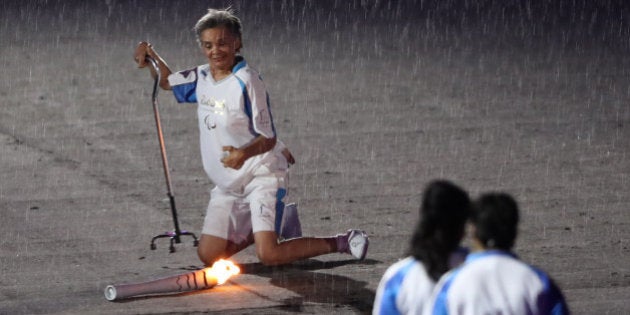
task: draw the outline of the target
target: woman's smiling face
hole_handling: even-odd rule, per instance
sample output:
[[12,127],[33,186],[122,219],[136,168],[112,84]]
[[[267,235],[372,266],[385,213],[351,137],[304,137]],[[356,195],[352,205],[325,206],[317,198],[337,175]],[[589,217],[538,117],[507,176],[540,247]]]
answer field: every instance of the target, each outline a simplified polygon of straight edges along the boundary
[[236,54],[241,48],[241,43],[240,39],[232,34],[229,29],[223,26],[206,29],[201,32],[199,40],[204,54],[208,59],[212,71],[227,71],[231,72],[235,62]]

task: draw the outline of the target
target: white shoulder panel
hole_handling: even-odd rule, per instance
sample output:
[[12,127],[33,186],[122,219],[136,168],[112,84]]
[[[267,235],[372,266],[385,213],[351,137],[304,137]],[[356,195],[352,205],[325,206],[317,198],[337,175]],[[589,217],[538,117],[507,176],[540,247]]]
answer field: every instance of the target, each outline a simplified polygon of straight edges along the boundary
[[168,76],[169,85],[174,86],[191,83],[195,82],[197,78],[197,68],[193,69],[176,72]]

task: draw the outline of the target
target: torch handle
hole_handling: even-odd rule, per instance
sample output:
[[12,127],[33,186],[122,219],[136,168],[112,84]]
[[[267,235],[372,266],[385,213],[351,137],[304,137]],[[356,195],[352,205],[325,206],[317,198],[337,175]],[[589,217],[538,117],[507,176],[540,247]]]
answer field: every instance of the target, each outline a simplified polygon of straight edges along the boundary
[[105,298],[110,301],[128,298],[136,296],[156,294],[175,293],[185,292],[189,291],[207,289],[217,285],[217,278],[206,273],[206,269],[184,274],[146,282],[133,284],[115,285],[110,285],[105,288]]

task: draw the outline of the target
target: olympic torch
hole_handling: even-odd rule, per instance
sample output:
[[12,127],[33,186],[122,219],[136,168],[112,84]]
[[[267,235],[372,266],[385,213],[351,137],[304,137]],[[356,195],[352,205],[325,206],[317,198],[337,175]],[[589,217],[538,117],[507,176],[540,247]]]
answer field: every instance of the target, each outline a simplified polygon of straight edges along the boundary
[[107,300],[112,301],[139,296],[161,294],[170,294],[190,291],[207,289],[224,283],[232,276],[240,273],[240,270],[233,262],[221,259],[213,264],[212,267],[176,276],[173,276],[147,282],[131,284],[115,285],[108,285],[105,289],[104,293]]

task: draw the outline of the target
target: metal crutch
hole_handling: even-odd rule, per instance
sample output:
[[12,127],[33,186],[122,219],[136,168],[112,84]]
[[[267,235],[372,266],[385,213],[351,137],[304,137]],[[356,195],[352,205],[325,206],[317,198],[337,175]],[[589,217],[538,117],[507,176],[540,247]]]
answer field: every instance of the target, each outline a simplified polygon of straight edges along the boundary
[[170,253],[176,252],[175,251],[174,243],[181,243],[180,236],[183,235],[190,235],[194,240],[194,246],[198,246],[198,240],[194,233],[180,230],[175,203],[175,199],[173,194],[168,163],[163,135],[158,107],[158,88],[161,76],[159,66],[156,60],[150,57],[147,57],[147,61],[149,61],[155,70],[157,75],[156,75],[153,87],[152,98],[152,102],[160,148],[163,167],[167,188],[167,194],[169,198],[170,204],[175,230],[170,232],[166,232],[153,237],[150,245],[151,251],[156,249],[155,240],[161,238],[170,238],[170,245],[169,249]]

